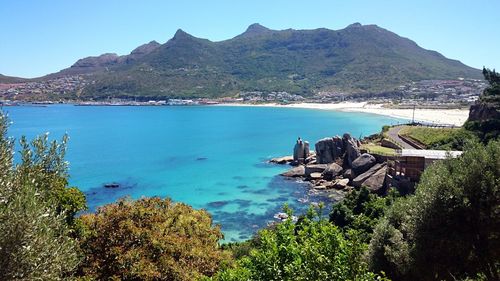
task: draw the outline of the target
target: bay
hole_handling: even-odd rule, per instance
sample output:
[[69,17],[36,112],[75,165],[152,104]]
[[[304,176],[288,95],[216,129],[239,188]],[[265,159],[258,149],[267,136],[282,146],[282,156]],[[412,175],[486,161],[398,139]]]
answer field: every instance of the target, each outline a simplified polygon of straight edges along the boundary
[[[50,139],[59,139],[65,134],[69,135],[67,159],[70,163],[70,184],[79,188],[86,194],[90,211],[125,196],[136,198],[143,196],[167,196],[177,201],[186,203],[196,208],[205,208],[212,214],[215,222],[221,224],[226,241],[237,241],[249,238],[255,231],[273,220],[273,215],[281,209],[285,202],[298,211],[303,211],[309,203],[300,203],[297,199],[307,197],[307,188],[302,184],[276,176],[289,167],[269,164],[265,161],[276,156],[290,155],[297,137],[308,140],[313,148],[316,141],[324,137],[339,135],[349,131],[354,137],[366,136],[378,132],[383,125],[399,123],[403,120],[371,114],[291,108],[211,106],[160,107],[122,106],[91,106],[52,105],[44,107],[20,106],[3,108],[13,123],[9,130],[9,135],[18,139],[23,135],[30,138],[49,132]],[[104,188],[105,183],[119,183],[119,188]],[[319,199],[312,197],[310,202]]]

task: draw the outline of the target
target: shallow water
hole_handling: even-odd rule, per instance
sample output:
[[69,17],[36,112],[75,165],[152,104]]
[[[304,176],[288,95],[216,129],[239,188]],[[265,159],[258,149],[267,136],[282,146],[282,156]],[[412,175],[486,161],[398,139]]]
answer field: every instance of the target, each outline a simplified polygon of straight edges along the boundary
[[[288,108],[204,106],[180,107],[121,107],[55,105],[44,107],[3,107],[13,122],[8,134],[17,138],[24,134],[30,138],[50,131],[50,139],[58,139],[66,132],[70,136],[67,158],[70,163],[70,184],[78,187],[86,193],[90,210],[124,196],[136,198],[143,196],[167,196],[199,208],[206,208],[221,225],[228,241],[246,239],[257,229],[266,225],[286,202],[295,209],[303,210],[308,206],[296,200],[307,195],[307,189],[303,185],[276,176],[289,167],[265,163],[268,158],[291,154],[297,136],[309,141],[312,149],[318,139],[348,132],[357,137],[364,136],[377,132],[385,124],[394,124],[402,120],[372,114]],[[120,188],[104,188],[105,183],[119,182]]]

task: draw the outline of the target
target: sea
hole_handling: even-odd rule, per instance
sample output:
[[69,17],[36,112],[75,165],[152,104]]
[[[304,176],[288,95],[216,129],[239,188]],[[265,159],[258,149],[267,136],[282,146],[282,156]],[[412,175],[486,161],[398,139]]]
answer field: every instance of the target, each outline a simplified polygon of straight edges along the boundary
[[[66,158],[69,162],[70,185],[77,187],[85,193],[90,213],[99,207],[125,197],[136,199],[147,196],[171,197],[174,201],[186,203],[194,207],[208,210],[212,216],[215,224],[220,224],[227,242],[248,239],[259,229],[276,220],[274,216],[287,204],[298,214],[305,211],[310,204],[327,199],[320,195],[314,196],[310,195],[306,184],[278,176],[291,167],[267,163],[270,158],[292,154],[294,144],[298,137],[310,142],[312,150],[315,142],[322,138],[348,133],[357,138],[380,132],[382,125],[400,123],[404,120],[371,114],[312,109],[240,106],[96,106],[50,105],[46,106],[23,106],[3,107],[12,122],[8,134],[18,140],[23,135],[30,139],[48,132],[50,140],[60,140],[64,134],[69,134],[69,140]],[[104,186],[111,183],[119,184],[115,189]]]

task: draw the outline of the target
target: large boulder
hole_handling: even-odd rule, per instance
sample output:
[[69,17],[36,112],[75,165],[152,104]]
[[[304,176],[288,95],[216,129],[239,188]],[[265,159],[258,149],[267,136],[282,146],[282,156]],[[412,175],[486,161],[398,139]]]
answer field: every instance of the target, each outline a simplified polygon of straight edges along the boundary
[[351,135],[347,133],[345,134],[344,134],[342,139],[345,150],[344,165],[346,165],[350,168],[352,166],[352,162],[361,155],[359,147],[359,141],[358,141],[350,136]]
[[385,164],[384,166],[374,173],[360,185],[365,186],[372,192],[380,194],[384,193],[384,185],[387,171],[387,167]]
[[310,165],[306,165],[305,168],[305,175],[308,176],[312,173],[322,173],[327,169],[328,165],[326,164],[314,164]]
[[318,141],[315,145],[316,155],[316,159],[317,163],[321,164],[325,164],[332,163],[336,161],[336,159],[341,158],[343,154],[343,146],[342,139],[337,136],[332,138],[325,138]]
[[375,165],[376,161],[375,157],[367,153],[365,153],[357,157],[354,161],[353,160],[351,165],[352,169],[356,175],[359,175],[370,169],[371,167]]
[[340,179],[336,180],[333,184],[333,187],[337,189],[342,189],[346,188],[349,182],[349,179]]
[[304,142],[298,140],[294,147],[293,156],[293,161],[299,163],[303,162],[306,157],[304,152],[305,146]]
[[305,167],[301,165],[296,167],[295,167],[286,172],[282,173],[281,175],[287,177],[304,177],[305,175]]
[[325,178],[327,180],[331,180],[333,179],[340,174],[343,170],[343,168],[339,165],[335,163],[330,163],[332,164],[328,164],[327,168],[323,171],[323,178]]
[[354,178],[352,181],[353,186],[357,187],[361,187],[364,181],[370,177],[374,174],[379,170],[385,166],[385,164],[377,164],[373,166],[368,170]]

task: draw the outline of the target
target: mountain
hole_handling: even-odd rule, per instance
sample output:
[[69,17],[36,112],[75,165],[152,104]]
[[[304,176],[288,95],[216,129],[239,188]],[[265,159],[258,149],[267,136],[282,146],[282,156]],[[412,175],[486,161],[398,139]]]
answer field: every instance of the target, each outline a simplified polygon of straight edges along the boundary
[[17,77],[7,76],[0,74],[0,84],[3,83],[7,84],[14,83],[21,83],[27,81],[28,79],[21,78]]
[[481,78],[480,70],[469,67],[456,60],[449,59],[437,52],[421,48],[415,42],[375,25],[363,25],[356,23],[340,30],[331,30],[323,28],[311,30],[272,30],[258,24],[253,24],[243,33],[229,40],[215,42],[195,37],[179,29],[172,38],[163,45],[153,41],[136,49],[126,56],[108,54],[79,60],[73,66],[49,77],[73,74],[87,74],[92,82],[83,89],[82,96],[89,98],[119,97],[124,98],[143,97],[147,98],[235,96],[242,91],[282,91],[309,96],[322,92],[375,93],[394,90],[398,86],[406,82],[432,79]]

